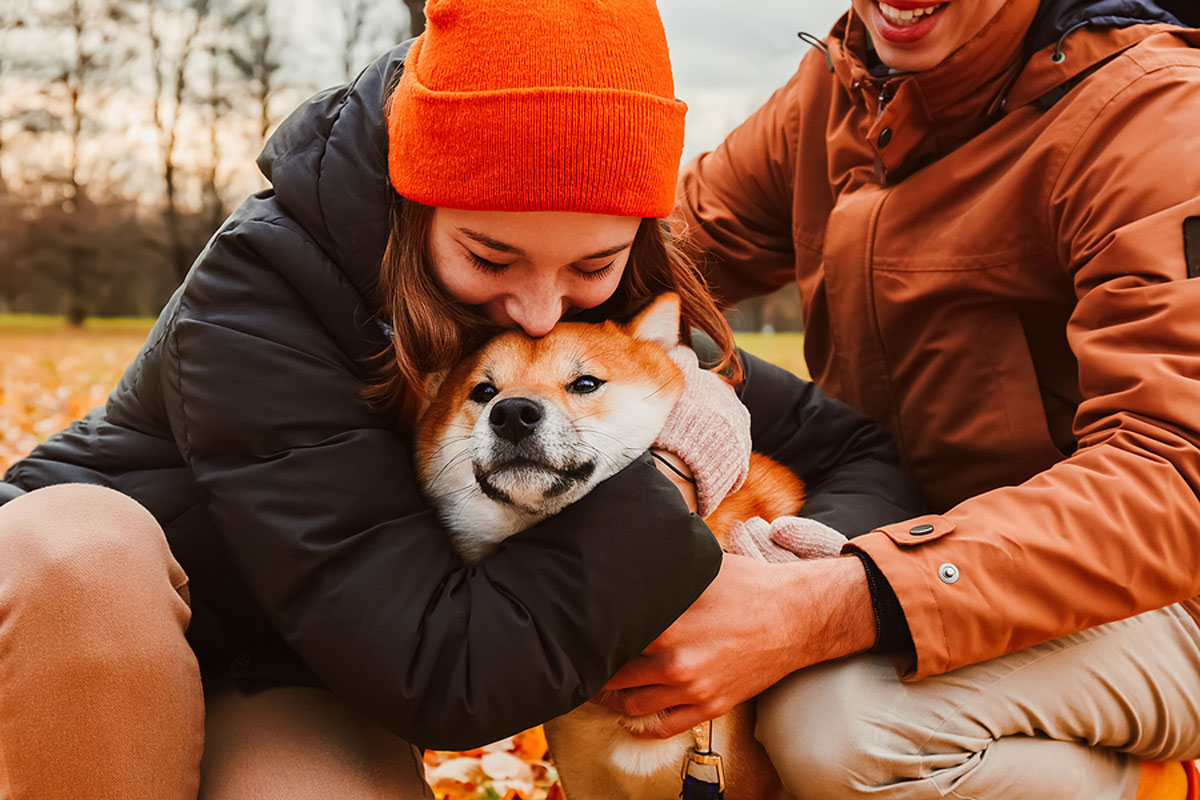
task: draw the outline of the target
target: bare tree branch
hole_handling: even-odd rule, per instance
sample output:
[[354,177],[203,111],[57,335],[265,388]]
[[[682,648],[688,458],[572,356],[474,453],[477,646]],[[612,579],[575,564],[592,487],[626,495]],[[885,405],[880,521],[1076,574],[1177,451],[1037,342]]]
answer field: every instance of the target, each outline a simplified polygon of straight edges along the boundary
[[[154,77],[153,116],[158,133],[163,183],[165,189],[164,220],[166,230],[168,260],[176,279],[181,282],[190,266],[191,256],[181,226],[181,217],[179,205],[176,151],[180,119],[186,100],[187,72],[203,22],[209,11],[209,0],[188,0],[181,13],[171,15],[182,28],[182,41],[172,59],[173,70],[168,68],[161,32],[161,17],[168,13],[152,2],[147,7],[147,37],[150,44],[152,73]],[[171,102],[169,115],[162,113],[163,101],[170,92]],[[168,73],[174,73],[168,84]]]
[[344,34],[342,55],[343,65],[343,77],[348,80],[353,77],[359,65],[357,55],[358,48],[362,44],[364,24],[369,7],[369,0],[339,0],[339,5],[342,15],[344,26]]
[[424,32],[425,26],[425,19],[424,10],[425,0],[403,0],[409,12],[410,16],[410,36],[415,37],[420,35]]

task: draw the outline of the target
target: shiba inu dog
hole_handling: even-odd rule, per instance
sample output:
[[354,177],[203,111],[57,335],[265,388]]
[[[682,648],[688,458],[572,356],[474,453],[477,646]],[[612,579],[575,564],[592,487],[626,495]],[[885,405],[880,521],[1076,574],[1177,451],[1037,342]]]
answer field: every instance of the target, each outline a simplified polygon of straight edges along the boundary
[[[469,563],[492,553],[504,539],[563,509],[648,450],[684,389],[683,377],[666,352],[680,341],[679,297],[666,293],[628,323],[561,323],[547,336],[534,340],[514,331],[499,336],[445,374],[431,379],[432,402],[417,423],[415,449],[418,474],[425,492],[448,527],[455,549]],[[636,739],[630,731],[653,730],[658,718],[626,718],[599,705],[590,703],[545,725],[551,749],[569,800],[663,800],[680,796],[680,768],[693,743],[690,733],[663,740]],[[753,708],[744,703],[713,722],[713,745],[725,758],[728,800],[783,797],[777,776],[753,734]],[[705,519],[722,544],[734,525],[754,515],[768,520],[797,512],[803,501],[803,485],[791,472],[755,453],[746,482]]]

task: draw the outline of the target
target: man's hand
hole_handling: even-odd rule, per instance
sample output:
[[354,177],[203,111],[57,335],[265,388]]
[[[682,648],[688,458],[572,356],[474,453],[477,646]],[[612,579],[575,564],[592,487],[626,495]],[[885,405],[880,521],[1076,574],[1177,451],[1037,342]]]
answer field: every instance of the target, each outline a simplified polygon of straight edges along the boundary
[[758,694],[788,674],[807,665],[868,649],[875,639],[874,621],[864,570],[857,558],[850,557],[772,564],[726,554],[718,577],[679,619],[609,681],[595,701],[629,717],[662,713],[660,728],[641,734],[644,738],[666,738],[721,715],[734,706]]

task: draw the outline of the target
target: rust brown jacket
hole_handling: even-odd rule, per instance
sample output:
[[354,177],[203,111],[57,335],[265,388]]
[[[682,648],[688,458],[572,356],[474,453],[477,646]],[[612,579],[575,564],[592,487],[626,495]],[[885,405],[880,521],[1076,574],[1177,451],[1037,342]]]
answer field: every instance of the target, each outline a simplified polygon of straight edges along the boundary
[[688,231],[705,252],[717,290],[728,303],[798,282],[806,327],[805,356],[819,387],[879,421],[892,432],[935,514],[875,531],[853,540],[879,567],[900,600],[918,656],[906,678],[940,673],[1096,625],[1183,600],[1196,616],[1200,563],[1200,279],[1189,275],[1184,232],[1199,239],[1200,164],[1200,31],[1165,25],[1081,29],[1026,58],[1020,45],[1034,0],[1011,0],[978,37],[930,72],[877,78],[864,65],[864,28],[850,13],[802,63],[794,77],[719,147],[685,167],[679,206]]

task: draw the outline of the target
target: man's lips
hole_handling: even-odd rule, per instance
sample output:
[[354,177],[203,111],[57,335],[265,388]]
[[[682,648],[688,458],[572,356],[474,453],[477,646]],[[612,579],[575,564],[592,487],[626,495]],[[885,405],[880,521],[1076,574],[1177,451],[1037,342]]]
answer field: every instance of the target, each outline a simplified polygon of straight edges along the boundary
[[887,5],[900,10],[912,10],[928,8],[932,8],[945,3],[927,2],[913,2],[909,0],[890,0]]
[[937,25],[946,4],[917,3],[894,0],[885,3],[881,0],[876,0],[874,7],[879,30],[882,37],[892,43],[903,44],[915,42],[923,38]]

